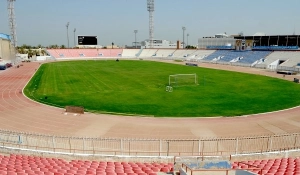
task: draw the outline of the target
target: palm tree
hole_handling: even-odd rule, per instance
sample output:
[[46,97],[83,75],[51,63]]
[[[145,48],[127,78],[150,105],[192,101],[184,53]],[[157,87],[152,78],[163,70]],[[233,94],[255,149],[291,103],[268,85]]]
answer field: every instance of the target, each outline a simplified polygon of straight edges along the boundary
[[33,50],[29,49],[27,51],[28,55],[28,59],[29,58],[33,56]]
[[23,44],[21,47],[25,49],[30,49],[33,48],[29,45]]
[[56,49],[60,47],[57,45],[50,45],[49,48],[52,49]]
[[43,48],[41,51],[41,55],[45,56],[46,55],[48,54],[46,52]]
[[25,50],[23,47],[18,47],[17,51],[18,49],[18,53],[23,54],[25,54],[26,51]]
[[32,50],[32,55],[36,55],[34,56],[39,55],[39,51],[37,50]]

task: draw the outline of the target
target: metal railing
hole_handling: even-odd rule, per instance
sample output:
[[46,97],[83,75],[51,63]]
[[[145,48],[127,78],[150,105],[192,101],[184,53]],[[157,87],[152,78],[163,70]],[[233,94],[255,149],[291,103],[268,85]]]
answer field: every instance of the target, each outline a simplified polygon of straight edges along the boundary
[[213,138],[207,139],[203,138],[195,139],[145,139],[123,138],[95,138],[73,137],[62,137],[23,133],[0,130],[0,147],[4,148],[14,148],[30,150],[36,152],[48,152],[60,154],[75,154],[98,155],[108,155],[113,156],[117,155],[122,156],[156,156],[160,157],[169,156],[189,156],[210,155],[221,156],[228,155],[249,154],[270,152],[279,151],[299,149],[300,147],[300,133],[287,134],[263,136],[239,137],[233,138]]

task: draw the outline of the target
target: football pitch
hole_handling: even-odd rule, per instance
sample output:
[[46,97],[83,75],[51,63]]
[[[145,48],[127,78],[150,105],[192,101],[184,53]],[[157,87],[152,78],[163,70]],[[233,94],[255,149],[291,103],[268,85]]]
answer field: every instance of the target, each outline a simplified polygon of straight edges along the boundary
[[[141,60],[136,61],[122,60],[118,62],[112,60],[106,61],[91,61],[73,61],[46,63],[39,68],[34,76],[27,85],[24,90],[25,95],[32,99],[42,103],[60,107],[71,106],[83,106],[86,111],[98,113],[108,113],[124,115],[132,115],[162,117],[191,117],[236,116],[259,113],[274,111],[288,108],[300,105],[300,86],[295,83],[279,79],[263,76],[212,69],[186,66],[182,65]],[[175,74],[197,74],[198,85],[173,87],[173,92],[167,92],[166,87],[169,82],[169,76]]]

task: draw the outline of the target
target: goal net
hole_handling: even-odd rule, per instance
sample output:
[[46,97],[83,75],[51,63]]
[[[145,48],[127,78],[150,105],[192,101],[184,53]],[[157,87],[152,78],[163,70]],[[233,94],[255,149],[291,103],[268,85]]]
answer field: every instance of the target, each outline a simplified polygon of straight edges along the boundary
[[169,75],[169,86],[174,87],[183,86],[198,85],[198,79],[197,74],[176,74],[172,75]]

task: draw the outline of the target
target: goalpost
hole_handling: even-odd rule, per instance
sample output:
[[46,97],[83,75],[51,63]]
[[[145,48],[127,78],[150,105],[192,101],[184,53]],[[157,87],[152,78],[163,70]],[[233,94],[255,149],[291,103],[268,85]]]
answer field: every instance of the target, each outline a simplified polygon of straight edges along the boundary
[[169,82],[168,86],[173,87],[185,86],[198,85],[198,79],[197,74],[175,74],[173,75],[169,75]]

